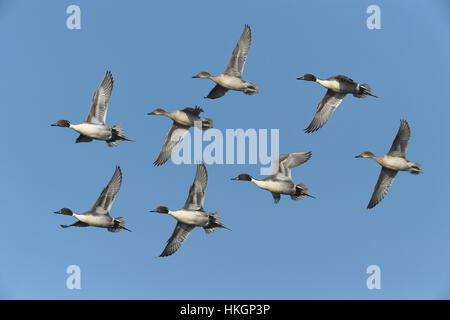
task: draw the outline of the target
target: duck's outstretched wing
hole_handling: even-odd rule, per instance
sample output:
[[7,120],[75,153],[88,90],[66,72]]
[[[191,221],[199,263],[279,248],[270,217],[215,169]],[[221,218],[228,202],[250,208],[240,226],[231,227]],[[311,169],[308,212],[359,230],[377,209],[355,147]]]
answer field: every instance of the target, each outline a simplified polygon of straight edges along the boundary
[[188,114],[191,114],[195,116],[199,117],[200,115],[204,110],[201,108],[197,106],[193,107],[195,108],[188,107],[181,110]]
[[358,84],[354,81],[354,80],[344,75],[338,75],[333,77],[332,77],[327,80],[329,80],[333,79],[337,80],[342,83],[346,83],[352,85]]
[[169,239],[165,248],[161,254],[160,253],[160,257],[163,257],[171,255],[177,251],[183,242],[187,237],[191,231],[195,228],[195,226],[187,224],[180,222],[178,222],[176,226],[174,231]]
[[167,162],[175,148],[182,138],[186,135],[189,130],[189,127],[181,125],[173,121],[173,124],[166,136],[162,148],[158,157],[153,163],[156,167],[162,165]]
[[242,74],[247,56],[250,48],[251,42],[251,31],[250,27],[246,24],[239,40],[233,52],[228,65],[224,73],[231,76],[242,78]]
[[190,188],[188,197],[185,204],[183,208],[191,210],[203,210],[204,198],[206,187],[207,187],[208,177],[207,171],[205,165],[202,163],[198,163],[197,168],[196,175],[193,183]]
[[81,221],[78,221],[70,225],[59,225],[63,228],[76,227],[87,227],[90,225]]
[[76,139],[75,143],[90,142],[94,139],[93,138],[86,136],[82,134],[81,133],[77,139]]
[[399,129],[391,147],[388,153],[388,155],[394,156],[401,157],[405,158],[410,137],[410,128],[408,122],[405,120],[401,120]]
[[218,84],[210,91],[210,93],[204,98],[212,99],[216,99],[221,97],[225,95],[228,90],[228,89]]
[[367,209],[373,208],[375,206],[382,200],[387,193],[398,171],[382,167],[378,180],[375,186],[374,191],[367,207]]
[[108,105],[111,95],[113,88],[113,78],[111,72],[107,71],[103,80],[100,85],[100,86],[93,96],[91,107],[89,113],[87,117],[86,122],[97,124],[105,124],[106,117]]
[[278,203],[280,201],[281,195],[279,193],[275,193],[273,192],[270,194],[272,194],[274,201],[274,203]]
[[308,161],[311,157],[312,153],[310,152],[301,152],[297,153],[293,153],[280,155],[278,159],[274,161],[274,166],[272,174],[281,174],[284,176],[291,178],[291,169],[300,165]]
[[346,95],[345,93],[338,93],[328,89],[327,93],[324,96],[320,102],[317,108],[315,115],[313,119],[309,125],[305,130],[306,133],[310,133],[316,131],[324,126],[330,118],[334,111],[340,104]]
[[113,175],[110,181],[106,187],[105,187],[97,200],[91,210],[91,212],[94,212],[98,214],[109,214],[109,212],[122,183],[122,174],[121,170],[119,166],[117,166]]

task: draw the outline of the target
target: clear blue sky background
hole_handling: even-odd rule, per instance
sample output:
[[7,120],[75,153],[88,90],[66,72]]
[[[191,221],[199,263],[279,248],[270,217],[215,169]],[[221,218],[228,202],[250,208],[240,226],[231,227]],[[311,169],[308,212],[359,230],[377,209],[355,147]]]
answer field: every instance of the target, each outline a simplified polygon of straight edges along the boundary
[[[444,142],[449,134],[448,81],[450,48],[450,6],[444,1],[238,1],[164,1],[0,1],[0,93],[2,141],[1,174],[0,297],[10,299],[339,299],[450,298],[450,235],[448,149]],[[195,165],[175,166],[171,161],[159,168],[152,167],[171,123],[168,119],[145,116],[157,106],[173,110],[199,104],[205,111],[204,116],[214,118],[215,128],[280,128],[280,153],[312,151],[311,161],[293,170],[294,181],[306,183],[316,199],[293,201],[286,197],[275,205],[270,194],[248,183],[229,180],[243,171],[259,177],[259,165],[208,165],[209,179],[205,204],[206,211],[219,211],[225,224],[234,231],[221,230],[208,236],[196,228],[178,252],[169,258],[158,258],[176,223],[171,217],[147,212],[161,204],[177,210],[184,204],[195,173]],[[107,69],[111,70],[116,81],[106,123],[120,123],[134,143],[124,143],[112,149],[102,142],[75,144],[76,132],[49,126],[58,119],[67,119],[75,123],[85,120],[92,97]],[[424,166],[423,176],[400,172],[385,199],[374,210],[365,210],[381,168],[374,162],[353,157],[366,149],[381,155],[389,150],[402,118],[408,119],[412,131],[407,158]],[[260,93],[251,97],[234,91],[215,101],[203,99],[214,83],[190,78],[199,71],[222,73],[246,22],[252,27],[253,39],[243,78],[259,84]],[[304,133],[325,90],[318,85],[294,80],[306,72],[322,77],[344,74],[361,83],[369,83],[379,99],[347,97],[325,127],[313,135]],[[74,218],[52,214],[63,206],[82,213],[91,207],[119,164],[123,168],[123,183],[112,210],[112,216],[124,216],[133,232],[110,233],[103,229],[87,228],[61,229],[59,225],[74,222]],[[82,7],[82,30],[66,29],[66,8],[73,3]],[[366,9],[371,3],[381,6],[382,30],[366,29]],[[66,267],[73,264],[81,266],[82,290],[66,289]],[[366,268],[373,264],[381,266],[381,290],[366,289]]]

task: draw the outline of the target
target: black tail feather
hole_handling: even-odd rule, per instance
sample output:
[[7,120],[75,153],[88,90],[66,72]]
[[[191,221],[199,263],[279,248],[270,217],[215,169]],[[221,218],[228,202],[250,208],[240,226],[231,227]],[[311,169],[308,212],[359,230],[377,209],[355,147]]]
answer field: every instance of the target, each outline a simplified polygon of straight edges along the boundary
[[220,217],[217,212],[213,212],[209,214],[209,221],[208,225],[204,227],[205,232],[207,233],[211,233],[215,231],[219,228],[223,228],[231,231],[232,230],[224,226],[221,222]]

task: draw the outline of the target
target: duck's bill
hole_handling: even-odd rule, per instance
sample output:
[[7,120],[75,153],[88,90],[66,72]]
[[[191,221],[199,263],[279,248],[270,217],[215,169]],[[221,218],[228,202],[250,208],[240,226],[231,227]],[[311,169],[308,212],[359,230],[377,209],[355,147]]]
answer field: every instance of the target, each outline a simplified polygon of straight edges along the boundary
[[155,113],[153,112],[149,112],[151,113],[147,113],[147,115],[155,115]]
[[297,80],[304,80],[304,79],[303,75],[302,77],[298,77]]
[[61,214],[61,211],[56,211],[53,213],[57,214]]
[[357,156],[354,157],[356,158],[362,158],[362,156],[361,155],[357,155]]
[[191,77],[193,78],[199,78],[199,76],[197,75],[193,76]]
[[52,126],[57,126],[57,124],[55,123],[53,124],[50,125]]

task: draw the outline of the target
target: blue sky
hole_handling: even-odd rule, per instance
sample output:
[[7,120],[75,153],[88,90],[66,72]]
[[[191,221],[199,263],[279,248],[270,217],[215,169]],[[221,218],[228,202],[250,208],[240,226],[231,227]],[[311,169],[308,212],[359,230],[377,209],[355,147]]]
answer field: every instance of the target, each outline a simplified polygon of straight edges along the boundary
[[[6,299],[428,299],[450,299],[450,218],[447,202],[449,191],[447,161],[450,153],[442,142],[447,136],[450,35],[450,6],[444,1],[230,1],[230,5],[209,1],[127,1],[0,1],[0,70],[3,142],[0,210],[3,224],[0,234],[0,297]],[[293,170],[293,181],[305,183],[317,198],[294,201],[285,196],[275,205],[270,194],[248,183],[229,180],[243,171],[259,178],[259,165],[209,165],[205,209],[219,212],[225,224],[234,231],[220,230],[210,235],[195,229],[177,253],[165,259],[157,258],[177,223],[170,217],[147,212],[161,204],[176,210],[184,205],[196,166],[167,164],[156,169],[153,165],[171,121],[145,115],[158,106],[171,110],[197,105],[205,110],[203,116],[213,118],[216,129],[280,128],[280,153],[312,151],[311,161]],[[112,71],[115,81],[106,123],[120,122],[128,137],[137,141],[109,149],[103,141],[75,145],[76,132],[49,126],[58,119],[67,119],[75,123],[85,120],[92,97],[107,69]],[[366,149],[381,155],[389,150],[402,118],[407,119],[412,129],[407,158],[424,166],[423,176],[400,172],[384,200],[372,210],[365,210],[381,168],[374,162],[353,157]],[[252,26],[253,40],[243,78],[259,84],[260,92],[252,97],[233,91],[218,100],[202,99],[214,85],[209,81],[190,78],[199,71],[222,73],[245,24]],[[347,97],[324,128],[310,135],[304,133],[325,90],[318,85],[294,80],[307,72],[324,78],[342,73],[361,83],[369,83],[379,99]],[[61,229],[59,225],[74,222],[73,218],[52,214],[64,206],[82,213],[90,208],[119,164],[123,170],[123,183],[110,214],[125,217],[132,232],[110,233],[103,229],[81,228]],[[66,267],[75,264],[81,267],[82,290],[66,289]],[[81,7],[81,30],[66,29],[66,8],[73,3]],[[381,269],[381,290],[366,289],[366,267],[377,264]],[[373,3],[381,6],[381,30],[368,30],[366,8]]]

